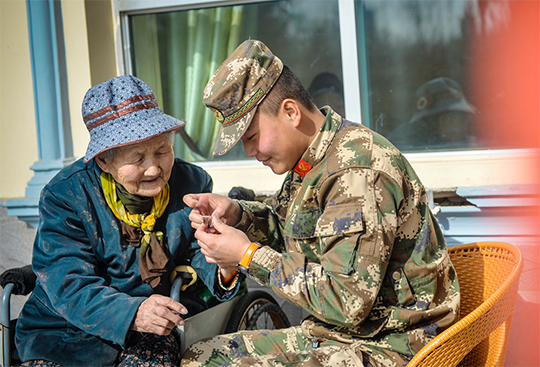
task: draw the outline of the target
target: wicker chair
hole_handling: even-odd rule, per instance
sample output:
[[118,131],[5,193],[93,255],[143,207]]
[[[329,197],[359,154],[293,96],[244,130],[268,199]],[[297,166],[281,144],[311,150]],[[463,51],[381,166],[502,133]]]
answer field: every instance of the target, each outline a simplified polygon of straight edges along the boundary
[[520,274],[523,266],[521,252],[513,245],[501,242],[479,242],[449,248],[450,256],[458,274],[461,292],[461,301],[460,320],[431,341],[408,363],[407,367],[420,366],[436,367],[469,366],[503,366],[517,294]]

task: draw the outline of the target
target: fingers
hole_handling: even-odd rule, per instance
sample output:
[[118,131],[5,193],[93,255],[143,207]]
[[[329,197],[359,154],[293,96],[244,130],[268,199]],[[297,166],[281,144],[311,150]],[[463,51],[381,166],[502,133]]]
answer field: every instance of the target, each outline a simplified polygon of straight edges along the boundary
[[190,212],[189,217],[190,222],[191,220],[191,224],[192,228],[197,229],[203,222],[203,216],[199,210],[198,209],[194,209]]
[[234,226],[241,219],[242,210],[239,204],[235,201],[225,196],[208,193],[202,194],[188,194],[183,197],[185,204],[193,209],[191,212],[189,217],[192,222],[192,227],[197,228],[202,222],[202,216],[219,216],[223,222]]
[[212,212],[211,216],[214,217],[222,218],[225,216],[226,212],[226,208],[223,204],[223,206],[219,206]]
[[188,206],[192,208],[194,208],[201,204],[200,203],[199,198],[200,198],[200,194],[186,194],[183,198],[184,203]]
[[[203,245],[199,244],[202,248],[204,245],[207,249],[209,244],[213,243],[217,238],[215,237],[223,233],[212,223],[213,228],[209,228],[202,222],[196,229],[195,235],[194,235],[196,239],[203,242]],[[225,225],[221,222],[221,228],[223,229]]]
[[217,261],[212,257],[211,253],[211,249],[203,242],[199,240],[198,243],[201,248],[201,252],[205,257],[206,261],[209,263],[217,263]]
[[152,295],[156,297],[156,304],[160,305],[172,312],[176,314],[187,314],[187,310],[181,303],[177,302],[171,298],[163,296],[157,295]]
[[208,207],[208,203],[210,199],[210,194],[188,194],[183,197],[184,203],[189,207],[193,209],[189,214],[189,218],[192,223],[192,227],[197,228],[195,227],[202,223],[202,217],[210,215],[213,209]]
[[217,261],[210,257],[205,255],[205,258],[208,263],[213,263],[217,264]]
[[152,333],[159,335],[168,335],[176,325],[184,325],[184,320],[179,316],[187,313],[187,309],[181,304],[175,301],[170,298],[159,295],[152,295],[140,305],[134,320],[132,324],[131,329],[138,331]]
[[245,233],[226,224],[214,215],[213,220],[213,226],[217,233],[209,233],[203,223],[196,231],[195,236],[201,249],[201,252],[210,263],[216,263],[221,267],[236,267],[251,242]]
[[214,233],[216,232],[213,227],[213,221],[212,217],[208,215],[203,215],[198,209],[194,209],[190,212],[189,217],[192,228],[197,229],[203,224],[206,231],[206,232],[210,233]]
[[220,233],[224,233],[230,226],[227,225],[225,221],[221,219],[221,216],[220,216],[215,213],[212,216],[212,225],[215,229],[216,231]]
[[202,215],[211,215],[215,208],[219,203],[215,198],[219,198],[219,195],[212,194],[208,193],[202,194],[188,194],[184,195],[183,200],[186,205],[198,211]]

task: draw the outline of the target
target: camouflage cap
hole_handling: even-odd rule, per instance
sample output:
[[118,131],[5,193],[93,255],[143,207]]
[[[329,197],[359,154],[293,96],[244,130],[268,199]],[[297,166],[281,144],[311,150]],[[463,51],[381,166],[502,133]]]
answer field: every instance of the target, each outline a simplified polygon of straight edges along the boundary
[[233,148],[248,128],[260,102],[264,99],[281,74],[283,67],[281,60],[272,53],[260,40],[247,40],[240,45],[222,64],[207,83],[204,92],[204,104],[212,110],[217,119],[222,124],[213,154],[217,156],[223,155]]

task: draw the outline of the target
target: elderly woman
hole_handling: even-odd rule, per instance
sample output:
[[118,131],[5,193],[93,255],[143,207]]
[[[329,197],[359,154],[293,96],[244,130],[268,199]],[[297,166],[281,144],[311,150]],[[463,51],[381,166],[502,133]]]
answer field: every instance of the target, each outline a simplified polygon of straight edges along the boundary
[[[24,365],[77,366],[177,365],[179,361],[175,325],[182,325],[186,313],[196,313],[206,307],[198,295],[208,287],[222,299],[230,299],[236,291],[235,286],[227,290],[219,283],[217,265],[207,263],[194,238],[188,215],[190,210],[181,199],[186,193],[211,192],[212,180],[201,168],[174,157],[173,148],[174,133],[185,123],[161,112],[151,89],[143,81],[125,74],[89,89],[82,105],[83,119],[92,137],[85,157],[59,172],[43,189],[40,201],[40,224],[34,246],[32,266],[38,280],[34,291],[24,306],[16,327],[16,346]],[[188,288],[181,304],[168,297],[171,286],[171,275],[178,265],[191,265],[204,283]]]

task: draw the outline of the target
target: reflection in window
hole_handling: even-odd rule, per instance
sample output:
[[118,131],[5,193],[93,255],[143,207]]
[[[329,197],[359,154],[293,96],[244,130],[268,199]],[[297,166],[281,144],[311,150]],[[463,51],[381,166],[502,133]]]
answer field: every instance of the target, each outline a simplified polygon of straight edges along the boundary
[[328,105],[335,111],[343,117],[345,116],[343,85],[339,77],[332,73],[328,72],[323,72],[316,75],[309,86],[308,91],[316,105],[321,107]]
[[439,77],[425,83],[416,91],[413,108],[413,116],[405,123],[401,123],[385,136],[401,150],[414,150],[420,147],[424,149],[462,149],[476,147],[477,143],[473,129],[473,120],[477,109],[467,101],[458,83],[449,78]]
[[358,14],[357,26],[360,43],[366,44],[365,49],[359,50],[368,66],[368,75],[361,76],[369,82],[369,108],[371,115],[367,125],[385,136],[399,148],[406,151],[443,150],[501,147],[503,138],[486,134],[486,123],[495,123],[485,120],[486,112],[479,109],[476,102],[477,90],[482,87],[474,84],[474,75],[471,75],[475,61],[474,47],[488,38],[498,37],[504,32],[510,16],[507,1],[425,1],[421,0],[401,1],[388,1],[366,0],[356,2],[356,7],[362,7]]
[[[202,103],[204,87],[213,73],[231,52],[244,40],[249,38],[260,39],[286,64],[290,66],[307,88],[317,75],[324,72],[332,73],[342,81],[341,58],[337,1],[288,0],[253,4],[129,16],[131,58],[133,73],[149,84],[155,93],[163,110],[167,113],[186,121],[186,131],[200,152],[196,153],[179,137],[175,149],[177,156],[192,161],[212,159],[211,153],[220,127],[214,116]],[[220,160],[247,159],[240,143]]]

